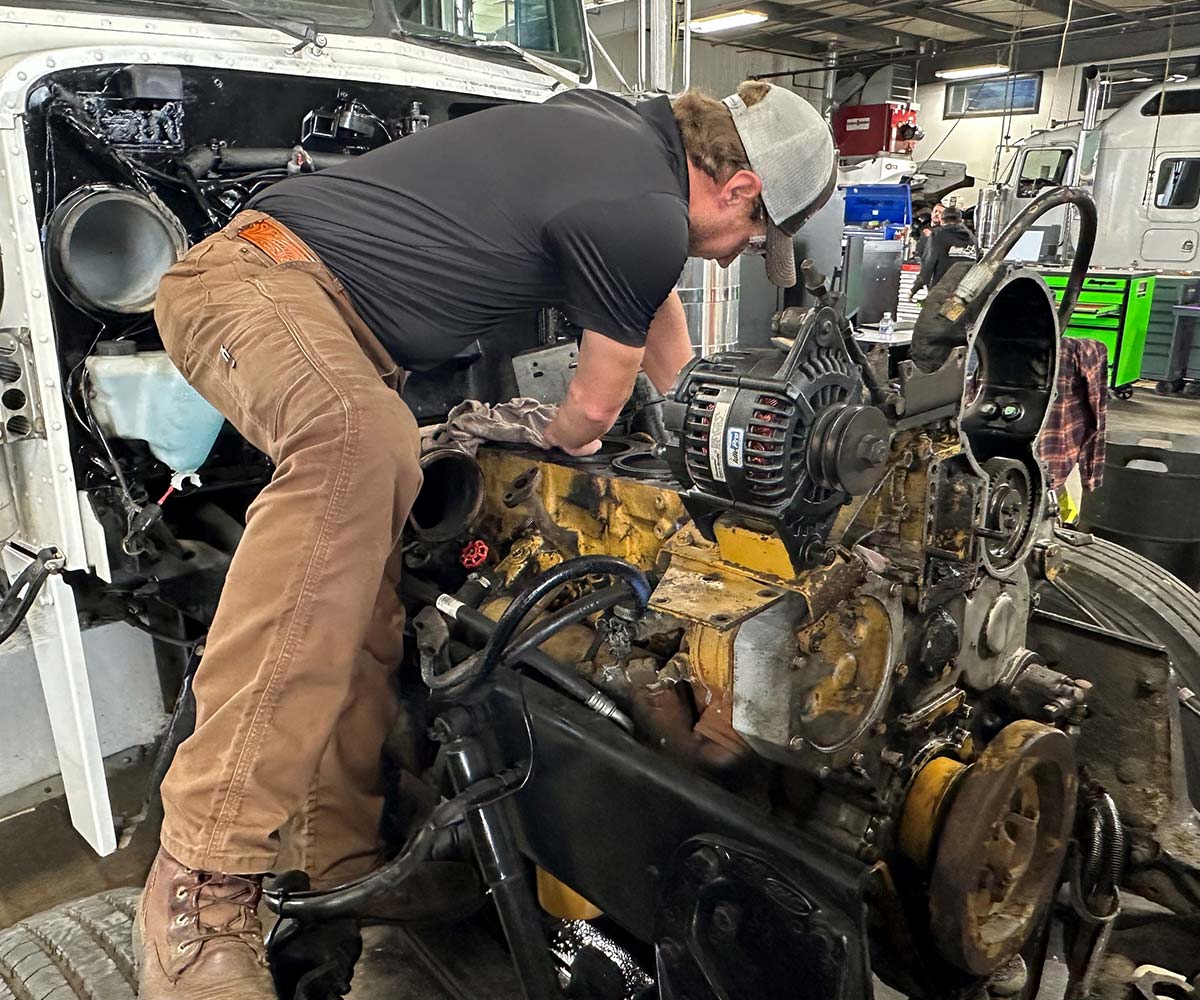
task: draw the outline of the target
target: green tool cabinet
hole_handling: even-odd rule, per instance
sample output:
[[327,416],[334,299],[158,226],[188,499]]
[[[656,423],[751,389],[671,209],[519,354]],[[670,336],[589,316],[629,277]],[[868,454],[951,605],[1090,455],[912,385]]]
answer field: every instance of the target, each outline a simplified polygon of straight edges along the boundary
[[[1088,271],[1078,303],[1063,334],[1069,337],[1089,338],[1103,342],[1108,349],[1109,384],[1120,396],[1132,394],[1132,385],[1140,376],[1148,325],[1155,291],[1156,275],[1150,271],[1099,268]],[[1070,270],[1038,268],[1059,302],[1068,282]]]

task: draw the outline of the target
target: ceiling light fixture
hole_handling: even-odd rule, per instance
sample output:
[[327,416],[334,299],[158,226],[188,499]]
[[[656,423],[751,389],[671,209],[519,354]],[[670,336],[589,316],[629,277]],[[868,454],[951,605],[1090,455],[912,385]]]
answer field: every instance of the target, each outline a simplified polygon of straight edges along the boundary
[[1010,69],[1008,64],[991,64],[950,69],[936,70],[935,74],[938,78],[948,80],[962,80],[999,75],[1008,73]]
[[706,34],[736,29],[761,23],[768,20],[768,15],[759,11],[747,9],[741,9],[692,19],[689,23],[692,32],[698,34]]

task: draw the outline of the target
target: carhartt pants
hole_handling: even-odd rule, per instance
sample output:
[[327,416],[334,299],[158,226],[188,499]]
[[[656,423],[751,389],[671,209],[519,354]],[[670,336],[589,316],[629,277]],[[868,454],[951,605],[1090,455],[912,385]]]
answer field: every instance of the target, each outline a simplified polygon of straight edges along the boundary
[[225,229],[195,247],[163,277],[155,313],[165,348],[184,375],[276,468],[272,480],[249,508],[246,530],[231,565],[195,683],[196,733],[182,745],[163,786],[163,847],[191,868],[250,874],[277,869],[283,835],[287,866],[306,869],[319,886],[362,875],[375,864],[382,799],[380,751],[397,709],[389,677],[400,657],[404,614],[397,596],[400,533],[421,482],[417,424],[396,390],[400,373],[353,308],[341,284],[322,264],[310,261],[277,262],[235,234],[264,213],[244,211]]

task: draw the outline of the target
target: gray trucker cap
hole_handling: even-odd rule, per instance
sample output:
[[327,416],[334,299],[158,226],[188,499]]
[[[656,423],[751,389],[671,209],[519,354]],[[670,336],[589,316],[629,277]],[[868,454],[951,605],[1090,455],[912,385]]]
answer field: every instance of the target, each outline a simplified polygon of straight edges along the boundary
[[824,119],[810,103],[791,91],[772,85],[763,99],[749,108],[737,94],[725,98],[723,103],[729,108],[751,168],[762,180],[762,196],[768,217],[766,244],[766,270],[771,282],[780,287],[792,287],[797,282],[792,238],[802,225],[828,201],[836,185],[837,173],[836,153],[830,128]]

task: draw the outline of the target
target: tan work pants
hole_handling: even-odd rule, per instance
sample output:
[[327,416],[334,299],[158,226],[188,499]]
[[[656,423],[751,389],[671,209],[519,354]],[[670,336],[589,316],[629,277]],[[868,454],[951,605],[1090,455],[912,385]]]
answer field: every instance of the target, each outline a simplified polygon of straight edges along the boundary
[[396,390],[401,374],[353,308],[341,284],[321,263],[275,260],[235,234],[265,215],[251,210],[191,250],[162,280],[155,313],[165,347],[182,374],[276,467],[272,480],[250,506],[245,533],[230,567],[196,681],[196,733],[183,743],[163,785],[163,847],[192,869],[251,874],[277,869],[283,835],[287,866],[306,869],[318,887],[358,876],[374,866],[383,796],[379,755],[397,709],[390,676],[400,657],[404,617],[397,593],[400,533],[421,482],[417,424]]

